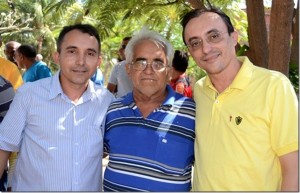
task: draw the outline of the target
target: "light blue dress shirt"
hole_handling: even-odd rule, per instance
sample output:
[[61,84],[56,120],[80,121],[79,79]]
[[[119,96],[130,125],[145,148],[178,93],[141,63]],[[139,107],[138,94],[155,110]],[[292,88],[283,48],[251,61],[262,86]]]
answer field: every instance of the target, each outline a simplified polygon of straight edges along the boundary
[[109,91],[102,87],[96,85],[90,81],[87,89],[79,100],[75,105],[63,92],[59,80],[59,72],[52,77],[46,78],[33,82],[28,83],[19,88],[7,114],[0,126],[0,149],[11,151],[19,151],[18,157],[15,170],[12,181],[12,191],[101,191],[102,184],[103,126],[107,109],[110,102],[114,100],[113,96]]

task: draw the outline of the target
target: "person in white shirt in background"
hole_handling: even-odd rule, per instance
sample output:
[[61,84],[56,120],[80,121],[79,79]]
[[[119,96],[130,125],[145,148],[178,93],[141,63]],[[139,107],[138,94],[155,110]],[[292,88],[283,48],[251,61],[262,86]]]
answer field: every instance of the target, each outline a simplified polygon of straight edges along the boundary
[[126,63],[125,58],[126,60],[125,53],[124,54],[126,46],[127,45],[131,38],[132,37],[124,37],[122,41],[121,46],[119,49],[119,53],[121,61],[114,66],[111,72],[108,83],[107,88],[111,93],[114,93],[117,98],[124,96],[129,92],[133,90],[133,85],[131,79],[129,78],[125,68]]

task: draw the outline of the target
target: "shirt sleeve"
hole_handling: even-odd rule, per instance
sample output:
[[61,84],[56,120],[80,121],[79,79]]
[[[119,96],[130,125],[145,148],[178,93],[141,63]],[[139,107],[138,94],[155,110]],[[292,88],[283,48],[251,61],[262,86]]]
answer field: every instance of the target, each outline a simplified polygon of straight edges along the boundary
[[21,89],[25,87],[21,87],[21,88],[17,90],[16,94],[10,106],[9,110],[0,125],[0,149],[8,151],[16,152],[19,151],[19,146],[22,139],[22,137],[26,122],[28,108],[30,103],[30,95],[29,91],[21,92],[20,91]]
[[298,150],[298,101],[294,89],[289,80],[285,76],[277,82],[272,86],[271,92],[269,96],[269,100],[270,104],[274,108],[271,108],[271,119],[270,123],[271,141],[272,146],[277,155],[281,156],[294,151]]

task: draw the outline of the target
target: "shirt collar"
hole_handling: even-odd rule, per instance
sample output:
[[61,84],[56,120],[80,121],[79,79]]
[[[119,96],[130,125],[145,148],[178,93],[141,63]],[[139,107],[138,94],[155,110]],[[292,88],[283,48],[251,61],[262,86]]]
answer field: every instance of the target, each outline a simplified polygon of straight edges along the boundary
[[[53,76],[50,85],[50,89],[49,98],[50,100],[53,99],[59,95],[63,96],[65,95],[62,89],[59,78],[60,74],[60,70],[54,75]],[[93,99],[95,96],[96,98],[96,90],[95,86],[91,80],[89,80],[88,86],[86,91],[83,93],[82,98],[83,96],[83,101],[88,101],[86,100]]]
[[60,71],[57,71],[52,77],[50,85],[49,99],[53,99],[59,95],[64,93],[63,92],[60,84],[59,77]]

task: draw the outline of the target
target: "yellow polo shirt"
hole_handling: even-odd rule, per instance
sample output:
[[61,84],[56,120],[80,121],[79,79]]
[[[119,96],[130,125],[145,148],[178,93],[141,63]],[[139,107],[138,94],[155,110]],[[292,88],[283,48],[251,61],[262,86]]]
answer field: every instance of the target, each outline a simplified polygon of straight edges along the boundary
[[196,102],[196,129],[195,152],[195,167],[193,181],[193,191],[273,191],[280,190],[281,180],[281,169],[279,160],[279,156],[298,150],[298,101],[294,90],[288,78],[279,72],[269,70],[255,66],[249,61],[247,57],[238,58],[243,62],[242,66],[236,77],[232,83],[225,91],[218,95],[209,78],[205,77],[197,82],[194,89],[194,98]]
[[17,66],[13,63],[8,60],[4,59],[5,58],[0,57],[0,75],[1,75],[7,80],[11,83],[14,89],[15,90],[20,87],[23,83],[22,75],[21,74]]

